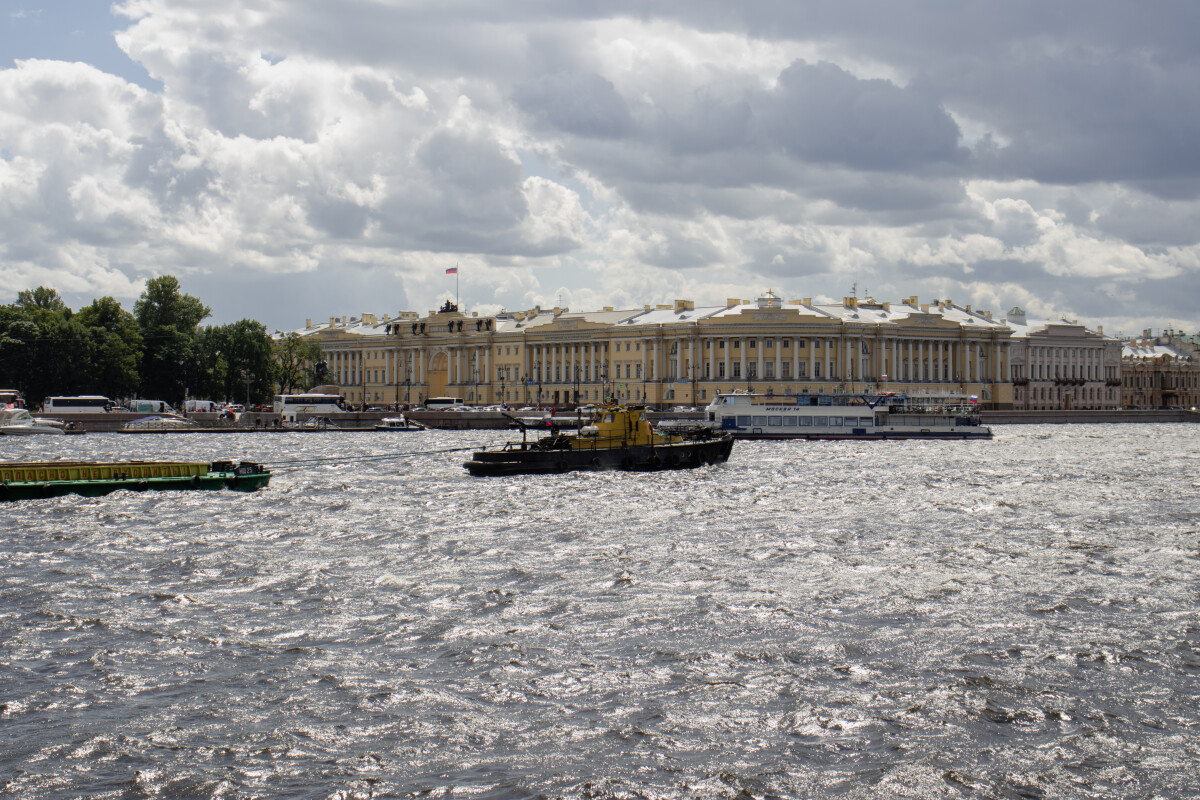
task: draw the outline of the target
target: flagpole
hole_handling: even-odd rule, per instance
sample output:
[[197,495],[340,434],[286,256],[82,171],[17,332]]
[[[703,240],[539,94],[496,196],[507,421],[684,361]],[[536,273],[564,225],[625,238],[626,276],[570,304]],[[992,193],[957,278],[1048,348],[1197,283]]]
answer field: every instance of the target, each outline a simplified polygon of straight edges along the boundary
[[459,290],[460,286],[459,267],[458,262],[456,262],[455,272],[456,278],[456,307],[461,313],[461,309],[459,303]]

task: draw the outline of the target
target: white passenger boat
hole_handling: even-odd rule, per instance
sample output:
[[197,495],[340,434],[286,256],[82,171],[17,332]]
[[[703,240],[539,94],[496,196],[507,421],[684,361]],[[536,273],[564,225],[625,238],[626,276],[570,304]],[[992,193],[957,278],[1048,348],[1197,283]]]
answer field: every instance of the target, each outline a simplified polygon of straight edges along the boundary
[[66,431],[66,424],[58,420],[39,418],[33,417],[27,410],[19,408],[0,409],[0,435],[63,435]]
[[986,439],[993,434],[982,422],[978,407],[972,398],[949,395],[910,395],[889,392],[876,394],[803,394],[783,397],[748,393],[717,395],[705,410],[709,423],[742,439]]

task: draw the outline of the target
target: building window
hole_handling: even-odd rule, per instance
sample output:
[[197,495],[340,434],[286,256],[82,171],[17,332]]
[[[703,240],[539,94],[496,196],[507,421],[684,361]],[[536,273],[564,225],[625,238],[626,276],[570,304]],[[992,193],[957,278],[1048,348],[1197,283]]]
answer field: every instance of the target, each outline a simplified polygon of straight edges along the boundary
[[721,379],[725,379],[725,364],[722,362],[717,365],[718,374],[717,377]]
[[732,378],[737,379],[741,377],[740,372],[740,363],[732,363]]

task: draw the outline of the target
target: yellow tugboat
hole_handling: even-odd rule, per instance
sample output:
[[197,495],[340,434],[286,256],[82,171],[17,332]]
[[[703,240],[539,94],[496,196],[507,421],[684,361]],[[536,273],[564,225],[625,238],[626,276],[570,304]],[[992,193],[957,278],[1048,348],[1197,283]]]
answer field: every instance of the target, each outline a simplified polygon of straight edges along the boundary
[[522,429],[522,441],[506,443],[501,449],[477,451],[463,466],[474,476],[493,476],[518,474],[557,473],[575,470],[625,470],[648,471],[691,468],[727,461],[732,448],[733,435],[703,426],[666,433],[654,431],[641,405],[626,406],[610,404],[598,408],[576,434],[563,434],[552,428],[550,434],[532,442],[527,439],[527,425],[513,416]]

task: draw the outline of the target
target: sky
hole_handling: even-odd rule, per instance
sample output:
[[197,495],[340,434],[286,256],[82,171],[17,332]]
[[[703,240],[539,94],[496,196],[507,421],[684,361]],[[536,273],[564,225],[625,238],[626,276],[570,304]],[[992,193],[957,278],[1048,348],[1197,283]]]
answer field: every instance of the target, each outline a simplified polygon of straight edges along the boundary
[[1200,3],[1087,0],[978,2],[645,0],[484,2],[480,0],[6,0],[0,7],[0,304],[37,285],[55,287],[73,309],[110,295],[131,310],[147,279],[168,273],[213,309],[212,325],[250,318],[284,331],[333,316],[430,311],[457,294],[467,312],[566,306],[578,311],[689,299],[706,306],[774,291],[784,298],[946,299],[1001,315],[1018,305],[1034,318],[1075,320],[1112,334],[1200,326]]

